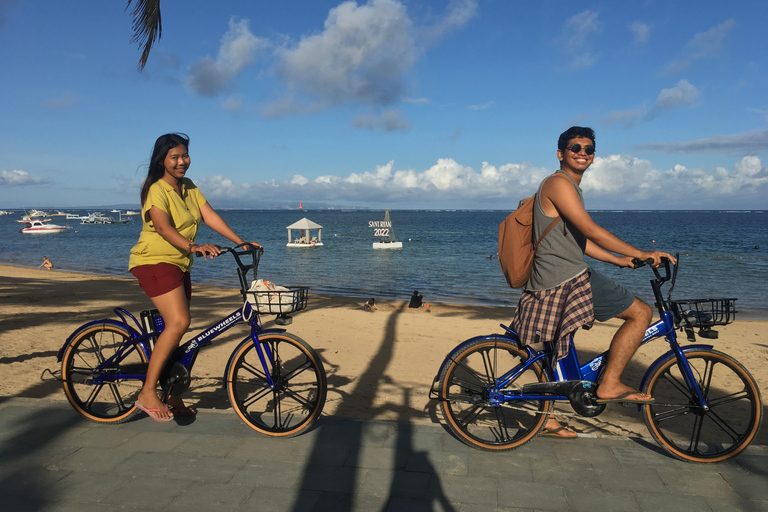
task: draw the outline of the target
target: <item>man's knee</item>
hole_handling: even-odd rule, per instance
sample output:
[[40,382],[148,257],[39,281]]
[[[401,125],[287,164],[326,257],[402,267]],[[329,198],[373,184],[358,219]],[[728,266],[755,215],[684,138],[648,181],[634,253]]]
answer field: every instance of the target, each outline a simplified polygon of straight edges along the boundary
[[617,317],[627,320],[633,320],[643,322],[649,325],[652,318],[652,310],[650,306],[636,297],[631,306]]

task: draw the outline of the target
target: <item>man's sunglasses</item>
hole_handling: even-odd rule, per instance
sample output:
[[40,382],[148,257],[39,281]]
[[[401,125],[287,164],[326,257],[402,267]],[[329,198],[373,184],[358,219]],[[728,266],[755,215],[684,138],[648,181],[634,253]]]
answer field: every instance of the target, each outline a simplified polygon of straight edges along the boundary
[[[581,152],[582,147],[579,143],[575,143],[570,146],[565,148],[577,154]],[[587,155],[593,155],[595,152],[595,146],[591,145],[584,146],[584,150]]]

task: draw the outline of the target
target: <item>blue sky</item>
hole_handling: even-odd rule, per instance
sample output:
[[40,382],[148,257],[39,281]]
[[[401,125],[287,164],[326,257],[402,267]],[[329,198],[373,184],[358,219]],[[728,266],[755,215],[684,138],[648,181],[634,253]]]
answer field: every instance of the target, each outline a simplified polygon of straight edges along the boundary
[[189,174],[215,207],[313,207],[514,209],[519,199],[532,194],[540,180],[557,168],[556,140],[571,125],[593,126],[597,134],[597,159],[582,183],[589,209],[768,209],[768,54],[764,36],[768,7],[765,1],[525,2],[494,0],[337,2],[317,0],[274,2],[235,1],[220,2],[163,0],[163,33],[142,73],[137,70],[140,48],[130,42],[132,21],[123,1],[0,1],[0,208],[136,205],[154,139],[163,133],[181,131],[191,136]]

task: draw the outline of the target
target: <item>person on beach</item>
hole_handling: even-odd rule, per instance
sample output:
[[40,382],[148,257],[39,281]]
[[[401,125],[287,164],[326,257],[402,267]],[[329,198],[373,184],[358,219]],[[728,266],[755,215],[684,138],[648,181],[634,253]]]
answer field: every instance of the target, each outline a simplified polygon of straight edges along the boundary
[[425,308],[429,311],[430,305],[423,302],[423,295],[418,294],[420,293],[416,289],[410,299],[408,308]]
[[363,304],[364,310],[369,311],[378,310],[378,308],[375,303],[375,298],[370,298]]
[[[652,318],[652,309],[618,283],[594,270],[584,260],[584,255],[621,267],[634,268],[632,259],[651,260],[654,267],[660,265],[662,256],[674,261],[673,255],[658,251],[643,251],[625,242],[594,222],[585,209],[580,184],[586,171],[594,161],[595,135],[591,128],[571,127],[559,136],[557,154],[561,168],[541,183],[534,203],[534,233],[537,239],[550,223],[559,216],[563,220],[542,239],[535,253],[531,275],[520,299],[513,325],[525,345],[536,342],[537,332],[557,330],[552,337],[540,339],[556,343],[556,360],[566,356],[568,335],[580,327],[589,328],[595,319],[602,322],[615,317],[625,321],[612,338],[604,371],[596,392],[598,402],[649,403],[654,398],[638,391],[621,382],[622,373],[637,349]],[[543,433],[563,437],[577,437],[576,433],[553,418],[545,425]]]
[[[129,269],[162,316],[166,326],[155,343],[148,366],[146,379],[135,403],[138,408],[146,413],[155,421],[168,422],[174,417],[194,416],[197,411],[186,406],[180,396],[170,396],[164,404],[157,395],[158,379],[170,355],[178,346],[190,323],[189,307],[191,298],[190,269],[194,255],[212,258],[220,254],[219,248],[209,243],[200,245],[194,241],[201,221],[234,244],[245,243],[215,211],[192,181],[185,177],[190,165],[189,139],[185,134],[173,133],[160,136],[155,143],[145,181],[141,190],[142,218],[142,229],[138,242],[130,251]],[[250,242],[253,246],[260,247],[256,242]]]
[[43,263],[37,268],[44,267],[47,269],[51,271],[54,266],[51,260],[46,256],[43,257]]

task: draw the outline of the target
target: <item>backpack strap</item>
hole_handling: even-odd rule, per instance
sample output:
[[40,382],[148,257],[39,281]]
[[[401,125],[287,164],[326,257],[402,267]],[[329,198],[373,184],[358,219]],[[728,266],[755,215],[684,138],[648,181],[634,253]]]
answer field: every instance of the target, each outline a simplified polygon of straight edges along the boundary
[[535,242],[534,247],[534,253],[539,244],[544,238],[562,219],[559,216],[551,222],[544,231],[539,239]]
[[[560,220],[562,220],[560,216],[559,216],[553,220],[544,231],[539,239],[535,242],[534,247],[534,251],[547,234],[555,227]],[[559,173],[564,174],[571,182],[576,189],[578,186],[573,179],[569,174],[561,170],[557,170],[555,174]],[[537,193],[537,196],[541,191],[545,180],[541,184]],[[546,179],[548,179],[555,175],[553,174]],[[534,200],[534,207],[535,205],[535,198]]]

